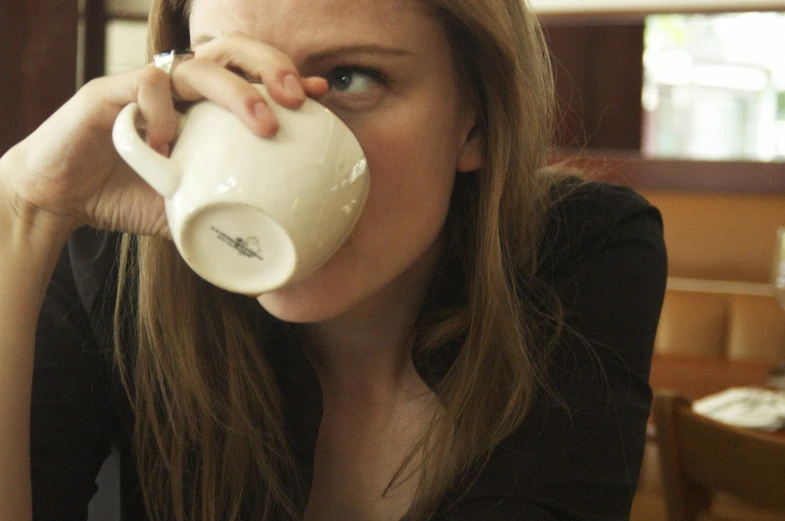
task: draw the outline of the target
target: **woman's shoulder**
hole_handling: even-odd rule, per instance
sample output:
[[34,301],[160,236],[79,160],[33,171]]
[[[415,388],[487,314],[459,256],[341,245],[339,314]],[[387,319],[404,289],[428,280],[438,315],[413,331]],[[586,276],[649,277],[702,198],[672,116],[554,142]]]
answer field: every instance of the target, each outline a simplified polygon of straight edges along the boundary
[[610,242],[637,240],[662,242],[663,224],[659,211],[640,194],[629,187],[597,181],[586,181],[576,178],[566,178],[553,184],[550,191],[550,202],[543,228],[539,247],[540,255],[548,258],[566,256],[573,259],[584,256]]
[[569,177],[553,183],[550,190],[550,205],[546,226],[557,226],[567,224],[577,225],[586,223],[587,217],[589,224],[612,223],[624,218],[639,215],[643,215],[661,223],[660,213],[640,194],[630,187],[598,181],[587,181],[577,178]]

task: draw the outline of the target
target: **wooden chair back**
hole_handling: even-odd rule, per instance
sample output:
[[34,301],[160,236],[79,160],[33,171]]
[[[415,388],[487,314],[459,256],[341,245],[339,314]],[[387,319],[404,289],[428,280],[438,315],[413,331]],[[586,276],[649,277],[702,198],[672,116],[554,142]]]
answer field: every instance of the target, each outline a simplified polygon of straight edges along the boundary
[[666,504],[670,521],[693,521],[710,511],[712,494],[719,492],[732,495],[752,505],[785,513],[785,439],[723,424],[694,412],[690,401],[674,393],[658,392],[654,396],[653,412],[656,425]]

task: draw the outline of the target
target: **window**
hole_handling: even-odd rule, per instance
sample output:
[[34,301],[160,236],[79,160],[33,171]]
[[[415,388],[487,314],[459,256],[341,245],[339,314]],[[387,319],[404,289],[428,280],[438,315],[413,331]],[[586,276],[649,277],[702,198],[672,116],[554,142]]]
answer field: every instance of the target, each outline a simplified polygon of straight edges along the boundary
[[785,13],[751,13],[703,15],[654,15],[647,17],[645,31],[643,106],[644,110],[643,154],[652,157],[662,157],[717,160],[748,159],[766,161],[785,161],[785,60],[781,57],[785,45]]

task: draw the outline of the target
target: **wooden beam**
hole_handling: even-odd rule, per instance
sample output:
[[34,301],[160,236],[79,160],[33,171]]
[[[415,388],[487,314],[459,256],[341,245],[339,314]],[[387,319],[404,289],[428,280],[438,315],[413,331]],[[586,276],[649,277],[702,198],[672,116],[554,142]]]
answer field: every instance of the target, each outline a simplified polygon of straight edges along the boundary
[[731,193],[785,194],[785,162],[729,161],[709,161],[674,159],[655,159],[642,157],[638,154],[615,151],[577,151],[561,150],[554,154],[552,162],[581,169],[589,178],[626,185],[636,189],[700,192]]
[[85,30],[84,81],[86,82],[105,74],[106,51],[106,27],[108,19],[103,0],[83,0],[85,4],[84,22]]

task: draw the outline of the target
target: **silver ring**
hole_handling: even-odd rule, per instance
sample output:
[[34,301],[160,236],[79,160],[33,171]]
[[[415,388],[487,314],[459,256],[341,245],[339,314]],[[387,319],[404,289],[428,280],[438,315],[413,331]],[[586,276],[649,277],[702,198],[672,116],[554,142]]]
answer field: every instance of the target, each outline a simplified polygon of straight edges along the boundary
[[[165,72],[169,77],[171,82],[173,72],[176,66],[185,61],[193,59],[196,53],[189,49],[182,50],[172,49],[154,55],[154,65]],[[171,90],[173,99],[176,101],[183,101],[174,91],[173,87]]]

